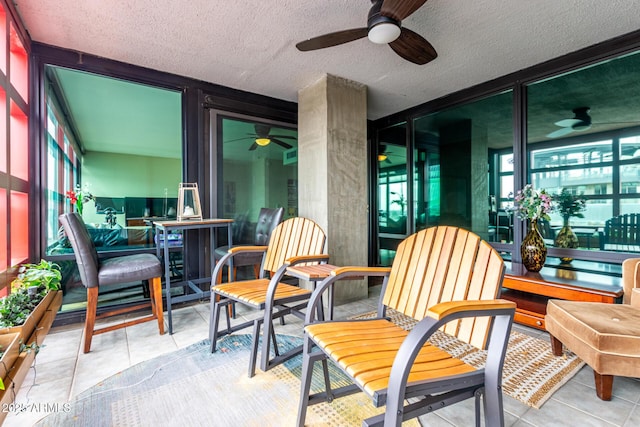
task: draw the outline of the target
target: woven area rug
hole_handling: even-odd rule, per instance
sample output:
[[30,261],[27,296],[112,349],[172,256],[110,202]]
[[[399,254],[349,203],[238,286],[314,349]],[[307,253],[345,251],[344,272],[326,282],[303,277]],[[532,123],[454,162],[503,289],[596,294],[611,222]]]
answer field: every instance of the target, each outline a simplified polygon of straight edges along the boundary
[[[42,426],[116,426],[120,427],[139,426],[279,426],[295,426],[300,390],[301,355],[265,373],[259,370],[253,378],[248,378],[247,374],[251,337],[247,335],[234,335],[220,339],[217,353],[210,353],[208,339],[185,348],[135,365],[111,377],[82,393],[70,402],[70,411],[51,414],[35,425]],[[308,426],[360,426],[363,419],[382,412],[385,408],[375,408],[363,393],[357,393],[331,402],[309,406],[306,422]],[[302,343],[301,338],[277,335],[284,348],[292,348]],[[340,386],[350,381],[334,367],[330,373],[333,385]],[[321,370],[314,374],[313,391],[324,390]],[[420,426],[416,419],[402,425]]]
[[[553,393],[570,379],[584,366],[584,362],[571,352],[566,349],[562,357],[557,357],[552,354],[549,342],[512,330],[510,337],[503,369],[503,390],[505,394],[527,405],[538,409],[550,398]],[[460,341],[444,333],[438,331],[429,341],[454,356],[475,367],[483,367],[487,352],[481,351],[473,346]],[[416,320],[390,309],[387,314],[391,321],[408,330],[415,326]],[[373,318],[377,315],[374,311],[351,318],[357,319]]]

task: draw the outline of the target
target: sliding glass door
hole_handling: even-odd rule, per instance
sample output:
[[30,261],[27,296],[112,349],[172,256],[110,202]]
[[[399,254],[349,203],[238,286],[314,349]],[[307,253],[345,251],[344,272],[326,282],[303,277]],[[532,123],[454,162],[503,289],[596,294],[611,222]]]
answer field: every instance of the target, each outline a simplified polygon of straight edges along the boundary
[[211,117],[216,130],[216,145],[214,161],[217,165],[217,184],[213,186],[216,195],[218,216],[234,219],[234,243],[248,243],[253,244],[257,219],[261,208],[284,208],[284,218],[298,216],[298,145],[296,128],[289,124],[252,117],[235,115],[222,112],[214,112]]
[[[87,197],[81,214],[100,257],[132,252],[155,252],[153,220],[174,218],[179,184],[182,180],[182,116],[181,93],[84,72],[46,65],[44,74],[46,81],[46,107],[45,152],[46,200],[45,255],[63,266],[65,275],[63,288],[64,294],[62,312],[82,308],[87,296],[75,267],[73,251],[58,222],[58,215],[78,209],[67,196],[69,191],[81,190]],[[145,298],[145,289],[138,283],[123,286],[101,299],[101,304],[113,305]]]

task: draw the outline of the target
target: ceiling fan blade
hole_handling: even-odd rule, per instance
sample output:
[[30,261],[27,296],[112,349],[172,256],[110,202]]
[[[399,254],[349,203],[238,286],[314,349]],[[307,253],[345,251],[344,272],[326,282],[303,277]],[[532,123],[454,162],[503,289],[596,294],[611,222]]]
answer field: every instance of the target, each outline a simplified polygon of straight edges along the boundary
[[569,127],[569,128],[576,124],[581,123],[582,121],[578,119],[570,118],[572,119],[565,119],[558,121],[554,123],[556,126],[565,127]]
[[268,135],[272,138],[287,139],[297,140],[297,137],[288,135]]
[[396,54],[409,61],[419,65],[423,65],[433,60],[437,57],[437,53],[431,44],[421,36],[413,31],[403,27],[400,36],[394,41],[388,44],[396,53]]
[[225,140],[224,143],[228,143],[240,141],[248,139],[250,139],[250,137],[248,135],[247,137],[243,137],[230,140]]
[[249,148],[249,151],[253,151],[257,149],[256,148],[258,147],[258,144],[254,142]]
[[422,6],[428,0],[384,0],[380,10],[381,15],[392,18],[398,21],[402,21]]
[[300,42],[296,44],[297,49],[301,51],[308,51],[330,47],[342,44],[366,37],[368,33],[368,29],[364,26],[363,28],[351,29],[326,34]]
[[569,134],[573,132],[574,130],[570,127],[564,127],[562,128],[557,130],[550,133],[546,135],[548,138],[556,138],[564,136]]
[[624,124],[635,125],[640,124],[640,121],[619,121],[614,122],[595,122],[591,124],[596,125],[605,125],[620,124]]
[[286,149],[290,149],[294,147],[293,146],[276,138],[275,139],[272,135],[271,140],[271,141],[282,147]]

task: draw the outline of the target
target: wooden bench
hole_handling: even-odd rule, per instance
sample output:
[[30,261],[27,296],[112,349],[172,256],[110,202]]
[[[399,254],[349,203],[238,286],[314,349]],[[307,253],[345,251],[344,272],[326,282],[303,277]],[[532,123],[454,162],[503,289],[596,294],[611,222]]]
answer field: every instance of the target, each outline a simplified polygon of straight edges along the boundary
[[[502,366],[515,309],[515,303],[495,299],[500,291],[504,272],[504,261],[493,248],[474,234],[460,228],[441,226],[427,229],[410,236],[399,245],[392,267],[340,267],[316,287],[307,308],[303,355],[301,395],[298,414],[298,427],[304,425],[308,405],[327,401],[363,390],[377,407],[386,405],[386,413],[363,421],[363,425],[399,426],[404,421],[471,397],[476,397],[476,414],[479,415],[479,395],[484,395],[486,426],[503,426],[501,379]],[[384,276],[376,319],[317,322],[315,317],[322,295],[336,280],[364,276]],[[489,347],[486,368],[477,369],[427,343],[427,339],[438,329],[480,348]],[[327,365],[329,359],[353,380],[354,384],[332,390]],[[387,308],[392,308],[419,321],[409,333],[385,318]],[[322,362],[326,392],[309,395],[313,366],[316,361]],[[404,405],[405,398],[417,398],[415,403]]]
[[603,231],[599,232],[600,249],[603,250],[631,252],[640,252],[640,214],[624,214],[607,220]]

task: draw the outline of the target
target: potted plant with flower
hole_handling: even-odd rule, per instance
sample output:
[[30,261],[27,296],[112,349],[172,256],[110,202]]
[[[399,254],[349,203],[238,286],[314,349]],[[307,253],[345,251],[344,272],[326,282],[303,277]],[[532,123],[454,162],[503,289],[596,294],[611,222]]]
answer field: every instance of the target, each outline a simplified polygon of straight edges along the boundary
[[[555,238],[555,246],[561,248],[578,248],[579,242],[575,232],[571,229],[569,221],[571,217],[585,218],[582,212],[586,210],[586,200],[582,194],[578,195],[573,195],[567,188],[563,188],[560,192],[552,197],[554,204],[554,210],[558,212],[563,218],[563,226]],[[561,261],[567,263],[571,262],[573,258],[563,257]]]
[[529,220],[529,230],[522,242],[520,250],[523,264],[527,270],[535,272],[539,271],[543,267],[546,260],[547,249],[543,239],[538,229],[537,222],[541,219],[548,221],[550,218],[548,214],[552,208],[552,198],[544,189],[540,190],[535,190],[531,184],[527,184],[522,190],[518,190],[514,198],[514,209],[520,219],[525,220]]
[[77,184],[74,190],[70,190],[65,193],[66,197],[70,200],[71,204],[76,207],[76,211],[81,215],[83,214],[83,208],[84,204],[96,199],[87,189],[83,189]]

